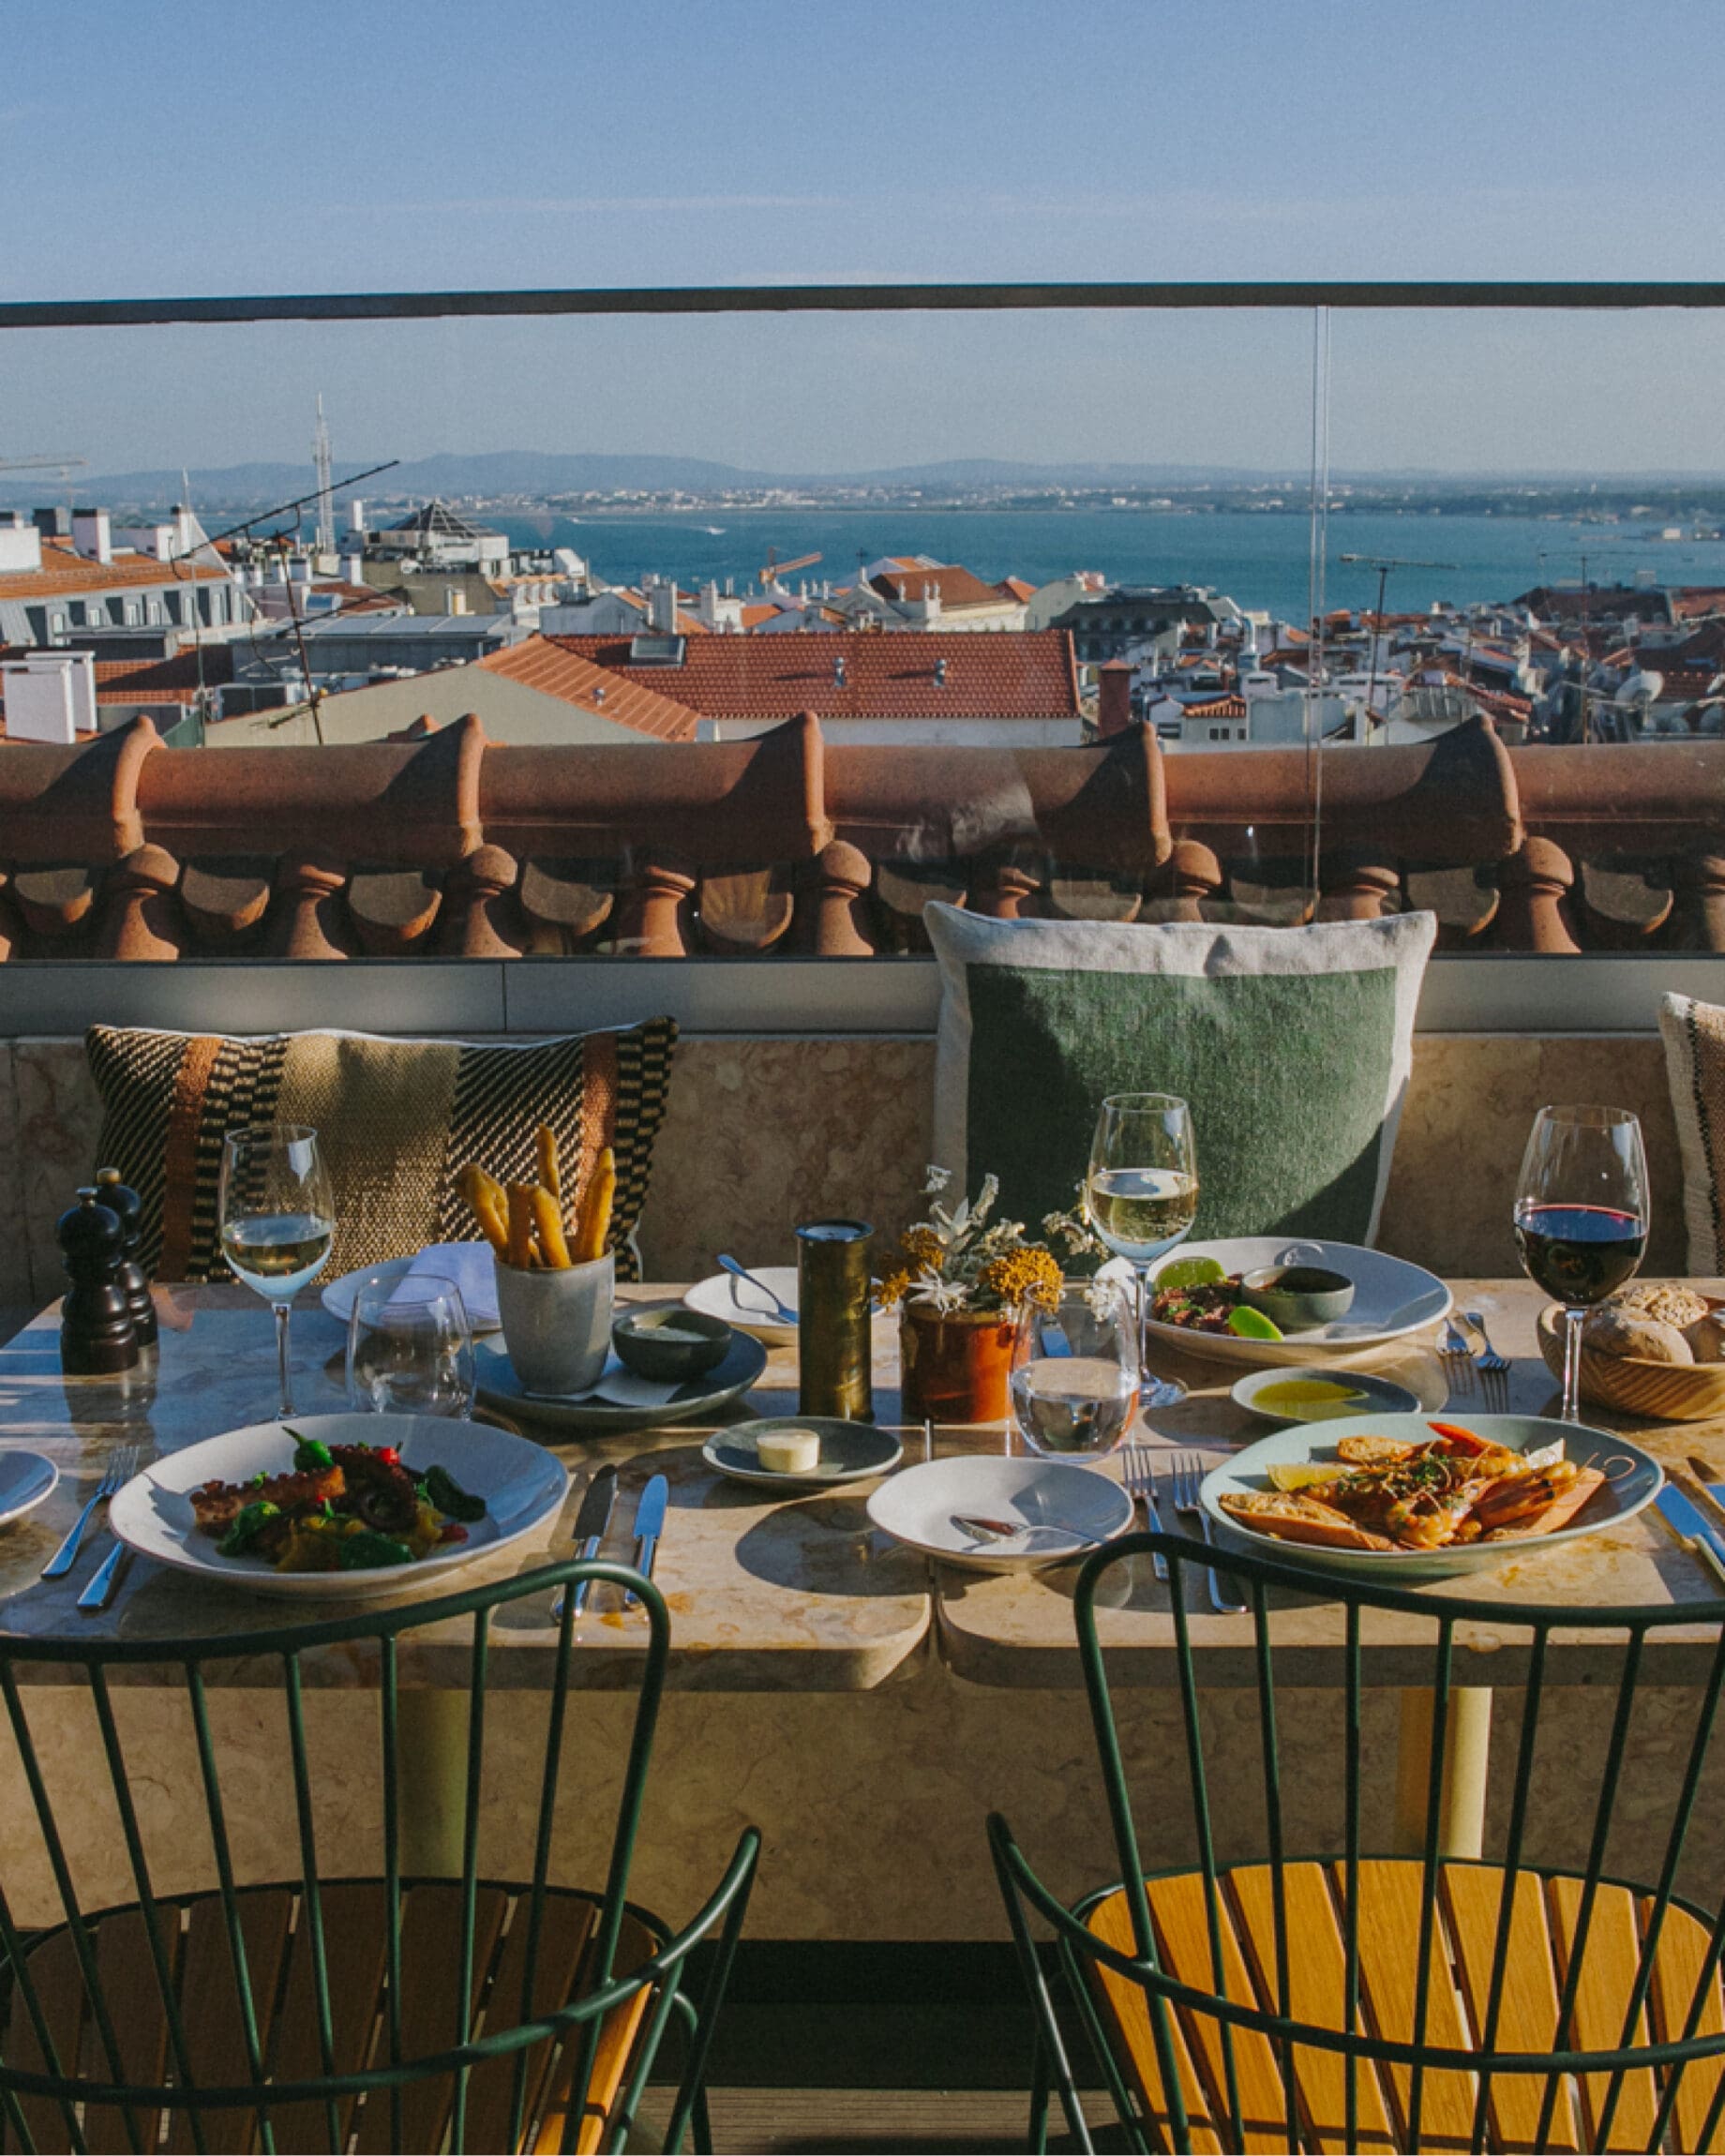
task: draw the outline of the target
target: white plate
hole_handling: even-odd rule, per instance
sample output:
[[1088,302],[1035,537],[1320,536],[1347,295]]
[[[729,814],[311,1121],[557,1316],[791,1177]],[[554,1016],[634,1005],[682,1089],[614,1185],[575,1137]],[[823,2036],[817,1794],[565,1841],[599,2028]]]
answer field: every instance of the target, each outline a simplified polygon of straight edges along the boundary
[[[1084,1555],[1095,1545],[1126,1532],[1133,1519],[1133,1502],[1118,1482],[1097,1470],[1069,1462],[993,1455],[958,1455],[912,1465],[879,1486],[867,1500],[867,1513],[878,1527],[911,1547],[950,1562],[985,1571],[1035,1570]],[[1029,1531],[1022,1542],[981,1544],[952,1523],[954,1514],[1025,1520]]]
[[[789,1415],[758,1419],[715,1431],[703,1445],[703,1459],[720,1473],[740,1482],[788,1490],[824,1487],[878,1476],[895,1468],[902,1458],[902,1445],[893,1435],[871,1426],[838,1418]],[[799,1472],[769,1471],[759,1465],[756,1441],[763,1434],[777,1429],[811,1430],[820,1437],[820,1456],[815,1468]]]
[[1422,1408],[1421,1399],[1413,1389],[1388,1379],[1351,1369],[1332,1369],[1323,1373],[1323,1380],[1345,1386],[1357,1397],[1331,1403],[1306,1415],[1291,1415],[1286,1408],[1260,1404],[1261,1396],[1268,1387],[1282,1383],[1312,1379],[1311,1365],[1253,1370],[1231,1387],[1231,1399],[1246,1412],[1281,1429],[1296,1422],[1302,1426],[1371,1413],[1412,1414]]
[[139,1553],[167,1565],[270,1595],[314,1600],[371,1598],[400,1594],[425,1583],[444,1581],[451,1572],[519,1541],[557,1515],[568,1491],[569,1474],[545,1447],[492,1427],[444,1418],[348,1414],[294,1417],[293,1430],[329,1445],[394,1443],[415,1469],[442,1463],[470,1492],[486,1500],[487,1517],[470,1527],[468,1541],[411,1565],[329,1574],[278,1573],[259,1559],[221,1557],[215,1540],[197,1533],[188,1493],[212,1479],[232,1482],[291,1471],[293,1444],[279,1420],[237,1430],[165,1455],[126,1485],[112,1499],[108,1519],[117,1536]]
[[[322,1291],[320,1298],[325,1310],[345,1327],[349,1324],[361,1284],[375,1279],[382,1286],[392,1286],[405,1277],[415,1259],[405,1257],[356,1269],[329,1281]],[[467,1304],[470,1325],[476,1334],[499,1330],[501,1322],[495,1307],[495,1291],[492,1287],[490,1304],[475,1310],[471,1303]]]
[[0,1525],[10,1521],[36,1508],[53,1491],[59,1479],[59,1469],[52,1460],[32,1451],[0,1451]]
[[1437,1276],[1413,1264],[1358,1245],[1280,1235],[1181,1245],[1151,1268],[1151,1285],[1164,1266],[1192,1256],[1214,1256],[1231,1275],[1287,1261],[1289,1251],[1298,1251],[1298,1262],[1339,1270],[1356,1282],[1356,1297],[1345,1318],[1273,1340],[1256,1340],[1231,1334],[1198,1333],[1151,1321],[1146,1329],[1149,1340],[1199,1356],[1262,1366],[1305,1364],[1355,1356],[1405,1339],[1443,1320],[1454,1305],[1449,1290]]
[[1282,1429],[1245,1447],[1206,1475],[1199,1500],[1222,1537],[1261,1556],[1319,1571],[1344,1571],[1401,1587],[1490,1569],[1619,1525],[1650,1504],[1664,1485],[1663,1472],[1651,1456],[1627,1439],[1601,1430],[1531,1415],[1469,1414],[1458,1419],[1471,1431],[1514,1451],[1536,1450],[1561,1439],[1568,1458],[1582,1465],[1597,1465],[1607,1475],[1607,1483],[1589,1502],[1577,1524],[1535,1538],[1482,1541],[1444,1550],[1379,1551],[1338,1550],[1278,1539],[1230,1518],[1219,1504],[1224,1490],[1266,1490],[1271,1463],[1333,1460],[1342,1437],[1367,1434],[1418,1442],[1432,1436],[1431,1421],[1424,1415],[1367,1415]]
[[[770,1344],[794,1343],[799,1334],[796,1324],[781,1324],[764,1308],[764,1299],[752,1287],[729,1274],[720,1273],[698,1283],[685,1293],[683,1303],[691,1309],[716,1318]],[[786,1309],[795,1311],[798,1307],[799,1274],[795,1265],[750,1267],[752,1272]]]

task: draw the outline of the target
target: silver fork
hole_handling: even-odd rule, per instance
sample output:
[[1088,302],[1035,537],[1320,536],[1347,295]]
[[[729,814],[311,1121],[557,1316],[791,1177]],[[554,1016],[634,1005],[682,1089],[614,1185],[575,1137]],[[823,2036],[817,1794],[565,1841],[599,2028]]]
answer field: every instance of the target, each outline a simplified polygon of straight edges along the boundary
[[87,1524],[98,1505],[109,1499],[136,1473],[140,1447],[134,1444],[121,1446],[111,1458],[108,1467],[93,1494],[85,1504],[63,1543],[44,1567],[40,1578],[50,1580],[62,1578],[70,1571],[77,1559]]
[[[1202,1540],[1213,1550],[1216,1546],[1211,1524],[1200,1503],[1198,1492],[1204,1471],[1196,1454],[1179,1453],[1172,1462],[1173,1500],[1176,1511],[1197,1520]],[[1219,1572],[1212,1565],[1208,1574],[1210,1597],[1216,1611],[1225,1614],[1244,1614],[1246,1610],[1245,1602],[1234,1598],[1223,1589]]]
[[[1144,1503],[1148,1523],[1155,1533],[1164,1532],[1159,1508],[1160,1498],[1155,1476],[1152,1456],[1148,1447],[1140,1444],[1130,1444],[1122,1448],[1122,1482],[1129,1494]],[[1158,1553],[1153,1556],[1154,1577],[1159,1580],[1168,1580],[1166,1559]]]
[[1505,1373],[1511,1368],[1509,1359],[1496,1352],[1492,1343],[1481,1313],[1478,1311],[1465,1312],[1469,1324],[1476,1328],[1483,1343],[1483,1352],[1476,1358],[1478,1367],[1482,1371],[1492,1373]]

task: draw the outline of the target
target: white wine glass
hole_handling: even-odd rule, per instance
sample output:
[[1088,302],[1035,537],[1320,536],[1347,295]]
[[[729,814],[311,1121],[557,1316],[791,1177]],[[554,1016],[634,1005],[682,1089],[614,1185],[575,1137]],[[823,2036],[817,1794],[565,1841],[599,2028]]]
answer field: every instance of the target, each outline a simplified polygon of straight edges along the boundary
[[349,1401],[358,1411],[462,1418],[470,1413],[474,1394],[474,1364],[471,1323],[458,1285],[442,1276],[417,1273],[406,1279],[385,1272],[360,1284],[350,1318],[346,1367]]
[[1168,1408],[1187,1396],[1184,1383],[1153,1375],[1148,1367],[1147,1332],[1150,1265],[1185,1238],[1196,1216],[1199,1182],[1191,1111],[1185,1100],[1162,1092],[1108,1096],[1099,1111],[1086,1184],[1086,1210],[1093,1230],[1107,1249],[1132,1265],[1136,1280],[1141,1404],[1149,1409]]
[[1548,1106],[1540,1110],[1529,1137],[1516,1194],[1513,1221],[1520,1260],[1532,1280],[1564,1305],[1566,1331],[1561,1419],[1580,1421],[1581,1334],[1587,1310],[1624,1285],[1636,1273],[1644,1252],[1649,1222],[1647,1175],[1641,1125],[1630,1111],[1602,1106]]
[[1114,1452],[1130,1426],[1137,1401],[1139,1376],[1134,1316],[1122,1291],[1111,1280],[1066,1283],[1053,1310],[1027,1303],[1017,1332],[1009,1389],[1014,1424],[1029,1451],[1047,1458],[1094,1460]]
[[334,1202],[315,1128],[301,1125],[274,1124],[238,1128],[225,1134],[218,1194],[219,1232],[223,1252],[236,1276],[271,1304],[276,1322],[281,1415],[292,1415],[290,1349],[290,1313],[293,1296],[318,1275],[328,1259],[335,1229]]

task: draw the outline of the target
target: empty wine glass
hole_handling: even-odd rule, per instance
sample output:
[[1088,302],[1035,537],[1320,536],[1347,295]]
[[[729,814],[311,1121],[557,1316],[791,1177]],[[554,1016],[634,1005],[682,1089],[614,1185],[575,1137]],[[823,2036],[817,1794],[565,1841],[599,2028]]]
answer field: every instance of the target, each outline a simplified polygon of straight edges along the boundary
[[1522,1265],[1533,1280],[1565,1307],[1565,1352],[1561,1415],[1565,1420],[1580,1421],[1579,1386],[1582,1328],[1587,1310],[1633,1277],[1643,1256],[1648,1228],[1647,1175],[1640,1123],[1631,1112],[1601,1106],[1544,1107],[1537,1117],[1523,1158],[1515,1201],[1514,1230]]
[[281,1415],[292,1415],[290,1349],[290,1311],[293,1296],[315,1278],[327,1261],[335,1230],[333,1198],[315,1128],[277,1123],[235,1129],[225,1133],[218,1205],[221,1248],[235,1275],[272,1305],[276,1321]]
[[1169,1407],[1187,1396],[1184,1384],[1151,1374],[1146,1354],[1149,1267],[1189,1234],[1198,1207],[1199,1183],[1191,1112],[1185,1100],[1164,1093],[1113,1095],[1102,1101],[1095,1130],[1086,1186],[1086,1208],[1091,1225],[1104,1246],[1132,1264],[1136,1280],[1141,1404],[1150,1408]]
[[1122,1440],[1135,1409],[1139,1380],[1134,1318],[1123,1292],[1111,1280],[1067,1283],[1053,1310],[1028,1303],[1017,1328],[1010,1389],[1014,1424],[1030,1451],[1050,1458],[1096,1459],[1111,1453]]
[[437,1274],[415,1274],[405,1279],[384,1273],[361,1282],[350,1317],[346,1366],[349,1399],[355,1410],[462,1418],[470,1413],[474,1394],[474,1366],[471,1323],[457,1283]]

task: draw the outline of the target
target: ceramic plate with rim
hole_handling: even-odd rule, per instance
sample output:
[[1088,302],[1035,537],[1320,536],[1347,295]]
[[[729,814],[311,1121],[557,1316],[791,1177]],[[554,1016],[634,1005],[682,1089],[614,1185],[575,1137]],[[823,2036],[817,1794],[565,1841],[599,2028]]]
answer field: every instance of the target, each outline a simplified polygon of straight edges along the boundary
[[[687,1289],[682,1301],[690,1309],[723,1320],[734,1328],[773,1345],[794,1343],[799,1334],[796,1323],[782,1324],[764,1309],[764,1298],[746,1282],[722,1271]],[[795,1265],[748,1268],[786,1309],[795,1311],[798,1307],[799,1277]]]
[[[924,1553],[968,1567],[988,1571],[1035,1570],[1083,1556],[1098,1544],[1128,1531],[1133,1518],[1133,1501],[1118,1482],[1098,1469],[1068,1461],[994,1455],[955,1455],[912,1465],[882,1483],[867,1499],[868,1517],[884,1532]],[[1023,1541],[982,1544],[953,1523],[959,1514],[1026,1522]]]
[[758,1382],[769,1358],[764,1344],[739,1332],[734,1335],[725,1358],[713,1369],[678,1386],[665,1403],[651,1406],[564,1400],[524,1392],[501,1339],[475,1344],[476,1390],[481,1400],[512,1415],[530,1416],[578,1435],[618,1434],[687,1421],[728,1405]]
[[399,1595],[426,1583],[448,1584],[452,1572],[520,1541],[556,1517],[569,1490],[569,1475],[559,1460],[537,1444],[492,1427],[446,1418],[348,1413],[292,1417],[292,1430],[328,1445],[394,1443],[410,1467],[443,1465],[468,1491],[487,1501],[487,1518],[470,1526],[468,1541],[408,1565],[334,1573],[278,1573],[256,1557],[223,1558],[215,1540],[197,1532],[189,1493],[213,1478],[232,1483],[291,1471],[294,1443],[280,1419],[239,1429],[164,1455],[125,1485],[112,1501],[108,1519],[117,1536],[140,1554],[173,1568],[266,1595],[299,1599],[361,1599]]
[[[1402,1384],[1352,1369],[1328,1369],[1315,1371],[1310,1364],[1251,1371],[1231,1387],[1231,1399],[1247,1413],[1282,1428],[1295,1421],[1307,1428],[1314,1423],[1372,1413],[1414,1414],[1421,1409],[1419,1395]],[[1263,1396],[1272,1387],[1303,1383],[1329,1384],[1344,1387],[1354,1398],[1315,1405],[1313,1413],[1296,1414],[1286,1403],[1260,1404]]]
[[[859,1422],[831,1417],[791,1415],[758,1419],[717,1431],[703,1445],[703,1459],[719,1472],[737,1481],[791,1491],[800,1488],[818,1488],[881,1475],[897,1466],[902,1457],[902,1443],[891,1433]],[[760,1467],[755,1444],[762,1434],[791,1429],[814,1431],[821,1438],[818,1465],[805,1472],[783,1473]]]
[[[404,1278],[416,1259],[403,1256],[373,1266],[359,1267],[330,1281],[322,1288],[320,1298],[323,1308],[345,1327],[349,1323],[362,1283],[374,1279],[382,1286],[392,1286]],[[471,1329],[476,1334],[498,1331],[501,1322],[495,1308],[495,1294],[492,1290],[492,1306],[476,1310],[467,1305]]]
[[1256,1340],[1229,1333],[1208,1334],[1149,1321],[1148,1339],[1197,1356],[1264,1366],[1310,1363],[1356,1356],[1403,1340],[1443,1320],[1454,1304],[1446,1283],[1425,1268],[1359,1245],[1278,1235],[1182,1244],[1151,1268],[1151,1285],[1164,1266],[1196,1256],[1214,1257],[1230,1275],[1294,1260],[1287,1253],[1298,1251],[1298,1262],[1341,1271],[1356,1282],[1355,1300],[1345,1318],[1275,1340]]
[[1477,1543],[1432,1551],[1365,1551],[1336,1550],[1276,1539],[1230,1519],[1219,1503],[1223,1491],[1267,1490],[1271,1463],[1333,1460],[1341,1438],[1363,1434],[1415,1441],[1433,1435],[1429,1416],[1378,1414],[1285,1428],[1247,1446],[1205,1476],[1200,1500],[1221,1535],[1259,1554],[1318,1570],[1357,1574],[1398,1586],[1485,1571],[1618,1525],[1648,1505],[1665,1484],[1663,1471],[1651,1456],[1617,1433],[1526,1415],[1469,1415],[1456,1418],[1463,1428],[1514,1451],[1533,1450],[1563,1439],[1567,1456],[1582,1466],[1598,1465],[1609,1477],[1575,1524],[1535,1538]]
[[46,1500],[57,1486],[61,1471],[52,1461],[40,1454],[24,1450],[0,1451],[0,1524],[5,1524],[31,1511]]

